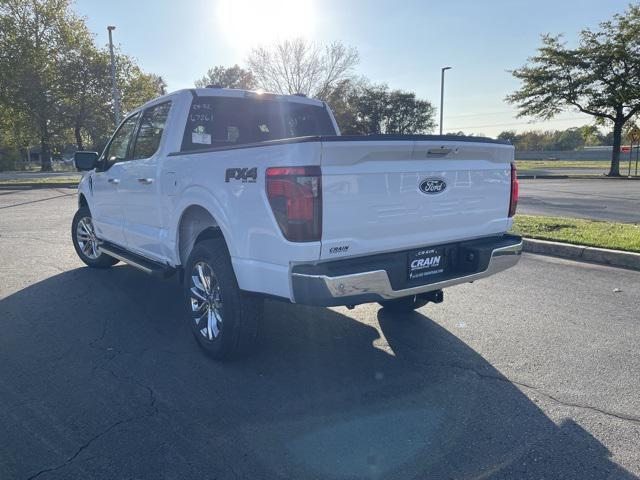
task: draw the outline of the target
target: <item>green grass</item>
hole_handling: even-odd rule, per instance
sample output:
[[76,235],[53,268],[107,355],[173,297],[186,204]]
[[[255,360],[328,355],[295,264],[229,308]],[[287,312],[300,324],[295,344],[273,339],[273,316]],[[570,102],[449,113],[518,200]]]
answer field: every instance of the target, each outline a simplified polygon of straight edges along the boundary
[[81,177],[77,176],[68,175],[62,176],[47,176],[43,173],[43,177],[30,178],[8,179],[0,179],[0,184],[5,186],[10,185],[19,185],[42,184],[77,184]]
[[554,168],[596,168],[601,169],[604,171],[609,169],[610,165],[610,161],[603,161],[597,160],[593,161],[583,160],[517,160],[516,165],[519,170]]
[[629,251],[640,252],[640,224],[629,224],[558,217],[517,215],[511,232],[531,238],[563,242],[596,247]]

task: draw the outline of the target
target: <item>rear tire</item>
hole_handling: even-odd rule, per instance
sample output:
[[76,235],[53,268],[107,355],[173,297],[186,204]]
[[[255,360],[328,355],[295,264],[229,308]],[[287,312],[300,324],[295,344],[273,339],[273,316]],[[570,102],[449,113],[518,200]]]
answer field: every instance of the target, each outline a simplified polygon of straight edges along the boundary
[[238,286],[226,245],[222,238],[203,240],[196,244],[190,254],[185,267],[185,302],[191,329],[199,345],[208,355],[217,360],[225,360],[245,355],[252,351],[257,339],[258,327],[263,312],[263,302],[260,298],[241,292]]
[[84,206],[78,209],[73,219],[71,232],[73,245],[77,254],[86,265],[93,268],[108,268],[118,263],[118,260],[100,251],[98,247],[99,240],[97,239],[93,225],[91,213],[88,207]]
[[429,300],[423,300],[419,299],[415,296],[411,296],[380,302],[378,303],[387,311],[395,313],[409,313],[427,304]]

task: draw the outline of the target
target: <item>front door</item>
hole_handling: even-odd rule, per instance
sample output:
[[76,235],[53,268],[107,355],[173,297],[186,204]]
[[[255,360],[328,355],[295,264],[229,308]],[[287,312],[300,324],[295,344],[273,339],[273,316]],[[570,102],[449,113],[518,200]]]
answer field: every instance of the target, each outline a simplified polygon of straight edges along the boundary
[[123,229],[123,222],[121,188],[121,183],[123,179],[124,165],[127,161],[129,148],[140,113],[137,113],[126,119],[120,126],[103,152],[95,171],[91,175],[90,184],[92,195],[91,209],[93,221],[98,237],[103,240],[123,246],[126,244]]

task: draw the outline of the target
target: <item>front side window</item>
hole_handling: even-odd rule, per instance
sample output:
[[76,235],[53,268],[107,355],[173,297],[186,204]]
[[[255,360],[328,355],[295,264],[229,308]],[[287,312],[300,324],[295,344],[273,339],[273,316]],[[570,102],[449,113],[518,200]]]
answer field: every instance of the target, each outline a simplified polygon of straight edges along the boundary
[[166,124],[171,102],[166,102],[161,104],[151,107],[144,111],[141,120],[133,151],[132,160],[143,159],[153,156],[157,150]]
[[115,134],[107,148],[103,156],[105,163],[104,171],[114,164],[128,159],[128,154],[129,146],[131,142],[140,113],[138,112],[125,120]]
[[193,99],[187,120],[181,150],[188,151],[214,147],[220,147],[247,144],[279,139],[306,136],[335,135],[336,133],[328,113],[324,107],[296,102],[257,98],[198,97]]

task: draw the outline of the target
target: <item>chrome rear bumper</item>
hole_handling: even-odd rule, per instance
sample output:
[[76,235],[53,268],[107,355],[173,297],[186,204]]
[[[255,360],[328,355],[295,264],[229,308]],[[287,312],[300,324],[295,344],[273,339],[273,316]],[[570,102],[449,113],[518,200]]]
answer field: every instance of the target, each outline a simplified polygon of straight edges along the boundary
[[347,305],[382,300],[387,300],[425,293],[463,283],[471,282],[494,274],[507,269],[517,264],[521,256],[523,245],[522,238],[514,237],[513,243],[493,249],[487,267],[481,271],[445,280],[397,290],[393,289],[386,270],[375,270],[339,276],[313,275],[302,273],[292,273],[292,283],[295,303],[326,306]]

